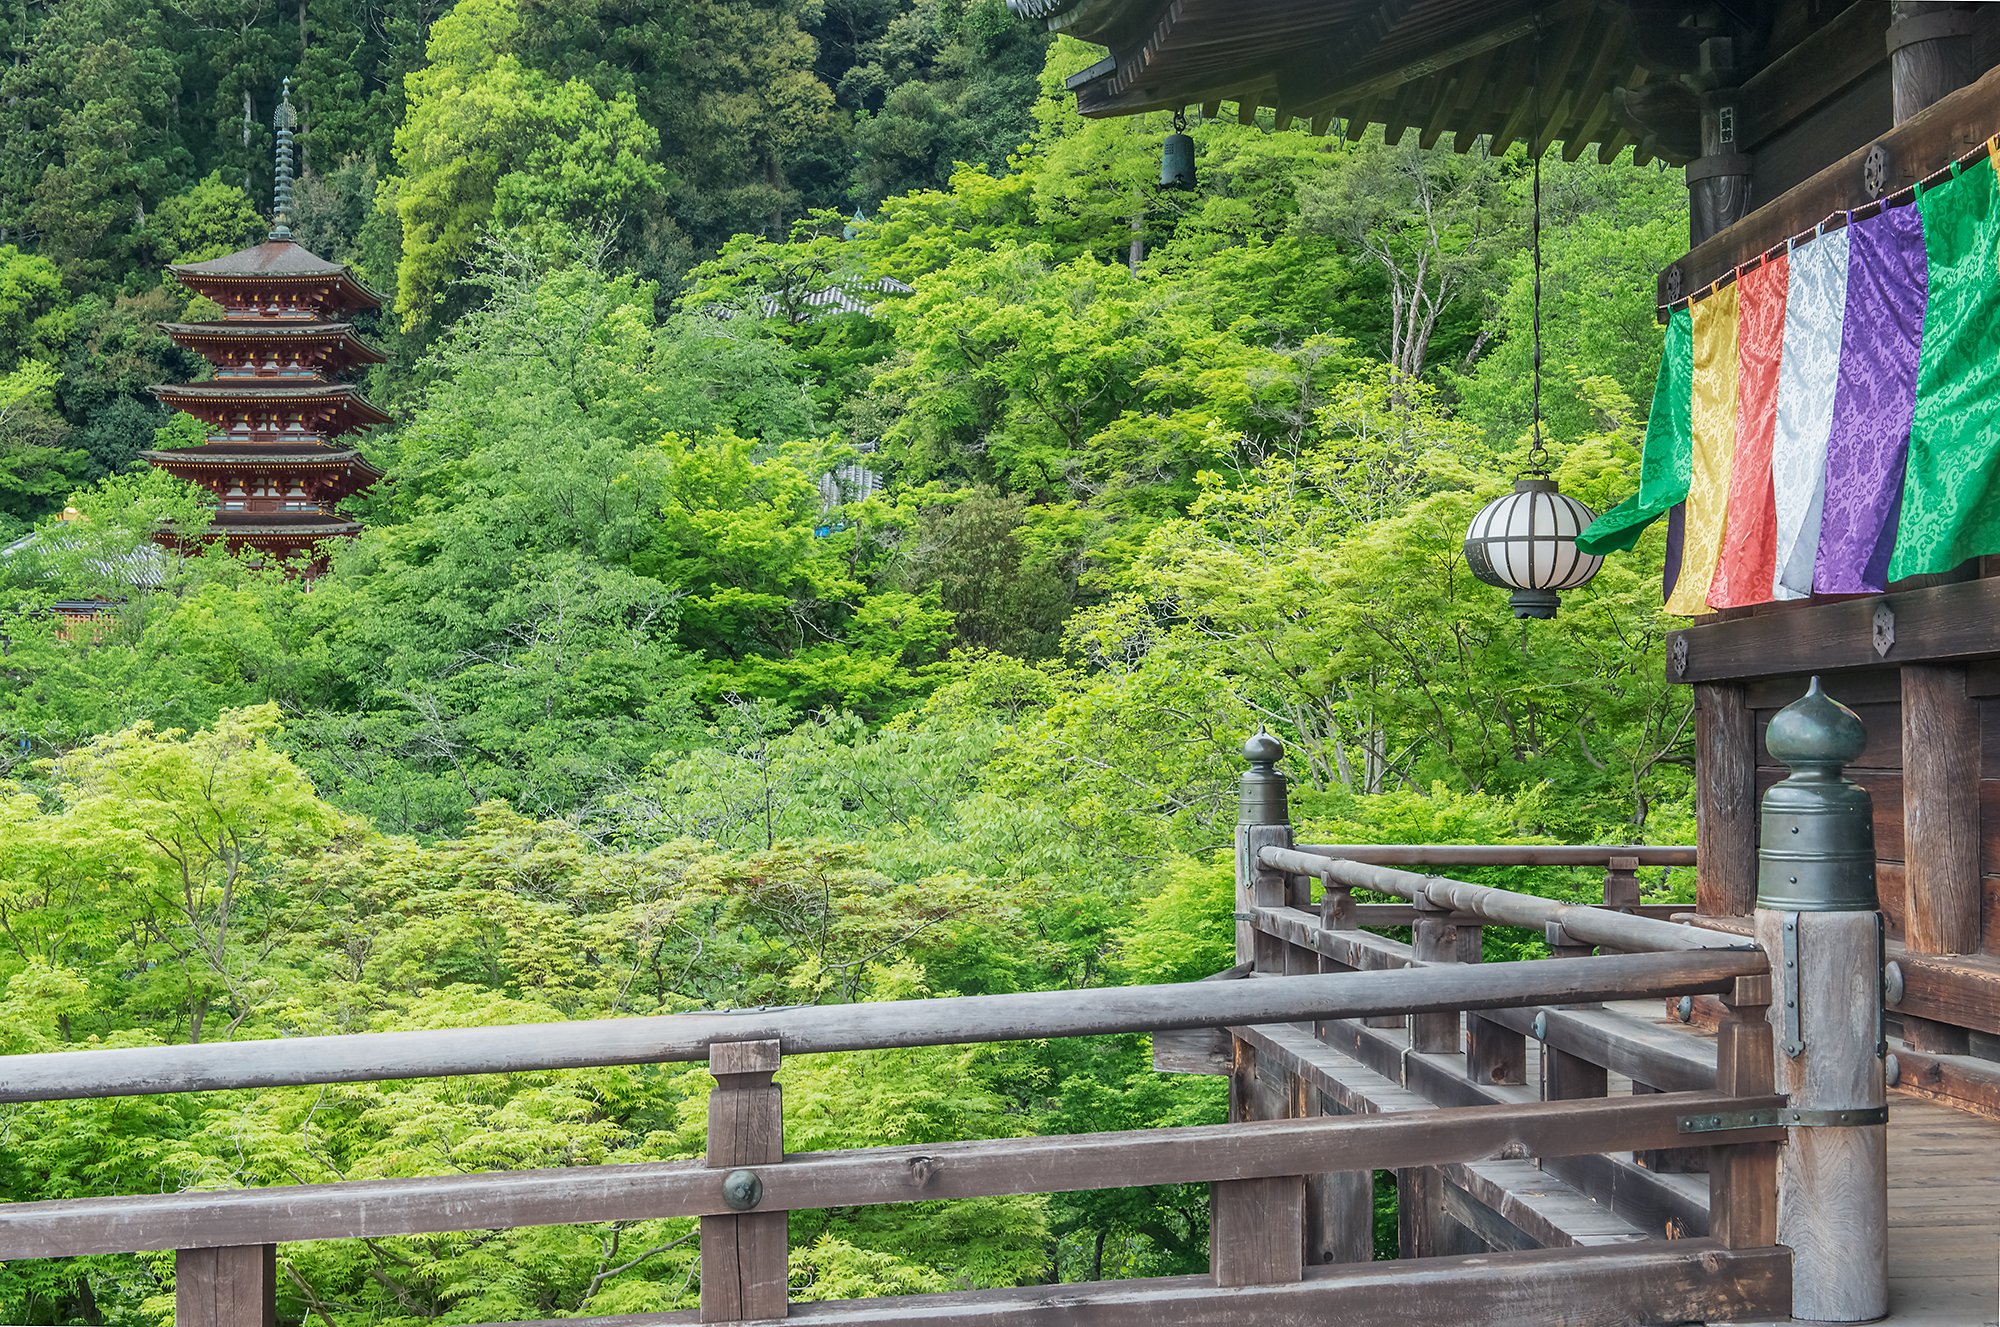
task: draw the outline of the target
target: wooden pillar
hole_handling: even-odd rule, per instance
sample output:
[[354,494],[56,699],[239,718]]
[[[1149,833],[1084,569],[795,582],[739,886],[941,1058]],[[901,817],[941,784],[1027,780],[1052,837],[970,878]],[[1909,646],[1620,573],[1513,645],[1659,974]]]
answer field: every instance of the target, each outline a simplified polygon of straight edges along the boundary
[[[738,1215],[700,1217],[700,1318],[704,1323],[784,1318],[788,1311],[788,1213],[747,1210]],[[772,1078],[780,1063],[780,1044],[775,1040],[715,1043],[710,1049],[710,1071],[717,1083],[710,1096],[706,1158],[708,1167],[733,1171],[782,1162],[782,1097]]]
[[1970,954],[1980,948],[1980,900],[1979,713],[1968,694],[1963,666],[1909,664],[1901,670],[1903,785],[1905,832],[1905,941],[1912,953]]
[[1898,125],[1947,94],[1971,83],[1979,73],[1974,17],[1968,5],[1892,0],[1887,41],[1891,73],[1892,119]]
[[1747,916],[1754,908],[1757,874],[1756,730],[1743,684],[1710,683],[1695,685],[1697,912],[1715,916]]
[[1690,246],[1699,245],[1749,212],[1751,157],[1738,151],[1739,105],[1733,41],[1726,38],[1710,38],[1702,43],[1700,55],[1701,67],[1695,78],[1701,88],[1701,138],[1703,155],[1688,165],[1685,172],[1690,195]]
[[[1879,1040],[1882,985],[1880,912],[1782,912],[1759,909],[1755,923],[1758,940],[1771,956],[1774,985],[1772,1014],[1780,1047],[1775,1057],[1777,1090],[1789,1095],[1791,1107],[1825,1119],[1825,1112],[1875,1110],[1886,1105],[1884,1068]],[[1886,1125],[1821,1125],[1791,1128],[1780,1166],[1778,1240],[1793,1249],[1793,1317],[1809,1321],[1864,1322],[1884,1316],[1888,1307],[1886,1259],[1887,1201]]]
[[275,1327],[275,1245],[244,1246],[182,1250],[175,1255],[175,1327]]

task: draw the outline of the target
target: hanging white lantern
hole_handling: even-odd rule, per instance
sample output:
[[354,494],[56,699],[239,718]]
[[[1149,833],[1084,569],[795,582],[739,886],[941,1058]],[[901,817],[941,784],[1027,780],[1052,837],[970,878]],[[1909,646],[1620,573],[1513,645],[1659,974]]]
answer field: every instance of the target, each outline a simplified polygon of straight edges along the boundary
[[1472,519],[1464,543],[1464,554],[1473,573],[1481,582],[1513,590],[1510,600],[1517,617],[1547,619],[1556,616],[1560,591],[1577,588],[1595,576],[1603,557],[1585,553],[1577,547],[1577,538],[1597,517],[1587,506],[1561,493],[1553,480],[1537,477],[1518,480],[1514,491],[1491,502]]

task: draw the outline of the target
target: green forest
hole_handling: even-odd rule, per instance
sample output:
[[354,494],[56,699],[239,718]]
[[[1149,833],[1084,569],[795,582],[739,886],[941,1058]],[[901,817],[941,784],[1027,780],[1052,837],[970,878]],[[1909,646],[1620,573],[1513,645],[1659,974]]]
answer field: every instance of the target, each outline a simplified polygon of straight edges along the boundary
[[[1156,188],[1166,116],[1085,121],[1062,81],[1100,56],[982,0],[49,0],[0,17],[0,547],[0,795],[0,1051],[12,1053],[1188,980],[1232,964],[1230,845],[1243,740],[1261,725],[1284,739],[1300,836],[1312,842],[1691,842],[1690,700],[1663,680],[1660,534],[1612,561],[1550,621],[1521,623],[1460,557],[1467,521],[1522,470],[1529,446],[1529,157],[1202,119],[1195,190]],[[706,1071],[670,1066],[1,1107],[0,1196],[19,1200],[698,1157]],[[288,75],[301,129],[293,236],[388,296],[364,331],[391,356],[362,385],[396,420],[361,444],[389,478],[345,507],[366,525],[317,579],[185,542],[135,586],[134,555],[162,525],[198,532],[208,497],[137,459],[188,434],[145,390],[206,373],[156,328],[217,315],[162,270],[260,241],[269,225],[273,106]],[[1686,244],[1686,191],[1677,173],[1550,152],[1543,164],[1547,430],[1562,489],[1601,511],[1629,491],[1659,351],[1652,274]],[[1144,1127],[1223,1118],[1223,1080],[1155,1074],[1142,1037],[787,1059],[788,1150]],[[700,1276],[691,1220],[283,1246],[280,1318],[332,1327],[652,1312],[694,1305]],[[1188,1187],[796,1214],[791,1293],[799,1300],[1185,1272],[1207,1265],[1206,1191]],[[165,1324],[173,1316],[170,1254],[0,1267],[0,1318],[14,1323]],[[1482,879],[1588,893],[1587,877],[1496,871]],[[80,630],[51,606],[81,596],[116,605]]]

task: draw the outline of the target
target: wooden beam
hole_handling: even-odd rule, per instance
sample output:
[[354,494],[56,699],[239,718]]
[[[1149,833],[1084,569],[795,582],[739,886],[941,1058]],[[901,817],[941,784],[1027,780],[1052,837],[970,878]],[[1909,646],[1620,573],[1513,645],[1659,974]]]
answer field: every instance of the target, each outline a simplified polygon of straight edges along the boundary
[[1740,87],[1738,136],[1741,150],[1752,153],[1881,66],[1887,57],[1883,40],[1888,24],[1887,5],[1853,4],[1820,23],[1802,39],[1748,77]]
[[2000,66],[1974,83],[1950,94],[1731,225],[1695,247],[1658,276],[1655,288],[1659,319],[1665,322],[1672,301],[1670,286],[1684,293],[1700,290],[1752,258],[1817,225],[1828,216],[1870,202],[1864,183],[1864,168],[1871,152],[1882,153],[1886,193],[1899,190],[1984,143],[2000,124]]
[[[1777,1242],[1778,1148],[1776,1143],[1758,1143],[1723,1149],[1710,1161],[1710,1234],[1732,1248],[1765,1247]],[[1723,998],[1729,1013],[1717,1030],[1717,1082],[1721,1089],[1735,1095],[1759,1095],[1773,1090],[1774,1038],[1768,1015],[1773,982],[1768,977],[1743,981]]]
[[[1584,1323],[1740,1321],[1785,1318],[1789,1310],[1790,1257],[1785,1249],[1732,1250],[1705,1239],[1581,1249],[1535,1250],[1435,1259],[1414,1265],[1395,1262],[1309,1269],[1299,1282],[1251,1287],[1217,1287],[1204,1276],[1071,1284],[794,1306],[788,1327],[1120,1327],[1287,1327],[1336,1322],[1346,1327],[1387,1327],[1391,1324],[1476,1322],[1489,1327],[1542,1327],[1557,1321]],[[510,1327],[676,1327],[696,1321],[687,1314],[565,1319]]]
[[[0,1101],[16,1102],[702,1060],[716,1042],[777,1039],[789,1054],[1024,1040],[1446,1010],[1643,997],[1718,989],[1734,977],[1763,969],[1764,958],[1754,950],[1714,950],[1372,973],[1276,976],[1249,981],[1106,988],[494,1027],[0,1056]],[[1606,912],[1624,925],[1687,929]]]
[[[759,1213],[1020,1194],[1045,1193],[1429,1165],[1515,1153],[1543,1156],[1669,1146],[1682,1139],[1677,1121],[1689,1114],[1728,1108],[1775,1108],[1780,1098],[1740,1099],[1697,1092],[1566,1103],[1505,1102],[1392,1116],[1347,1116],[788,1155],[777,1164],[750,1167],[763,1183]],[[0,1205],[0,1260],[318,1239],[730,1214],[721,1171],[693,1161]],[[1782,1130],[1754,1128],[1715,1137],[1751,1141],[1782,1136]]]
[[[1668,635],[1668,658],[1675,659],[1685,641],[1685,668],[1670,664],[1669,681],[1688,683],[1893,667],[1905,660],[1933,663],[2000,656],[2000,636],[1991,625],[2000,618],[2000,578],[1987,578],[1855,598],[1777,606],[1755,615],[1698,624]],[[1885,654],[1875,644],[1875,614],[1884,606],[1893,614],[1895,641]],[[2000,115],[2000,80],[1993,83],[1996,115]],[[1837,680],[1828,678],[1828,685],[1837,694]]]
[[[1542,1167],[1642,1229],[1697,1234],[1706,1232],[1707,1215],[1705,1187],[1698,1190],[1696,1177],[1654,1174],[1622,1156],[1594,1154],[1543,1158]],[[1532,1107],[1536,1099],[1532,1089],[1471,1082],[1455,1059],[1410,1052],[1406,1036],[1396,1031],[1376,1029],[1351,1020],[1326,1025],[1325,1039],[1337,1052],[1439,1104],[1459,1106],[1487,1103]]]

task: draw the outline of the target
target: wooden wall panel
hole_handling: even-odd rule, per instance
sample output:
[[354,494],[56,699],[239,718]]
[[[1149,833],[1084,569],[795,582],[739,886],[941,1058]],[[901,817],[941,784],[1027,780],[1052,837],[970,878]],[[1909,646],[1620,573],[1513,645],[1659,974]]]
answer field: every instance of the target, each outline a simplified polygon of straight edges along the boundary
[[2000,954],[2000,876],[1988,875],[1982,878],[1982,951],[1989,954]]

